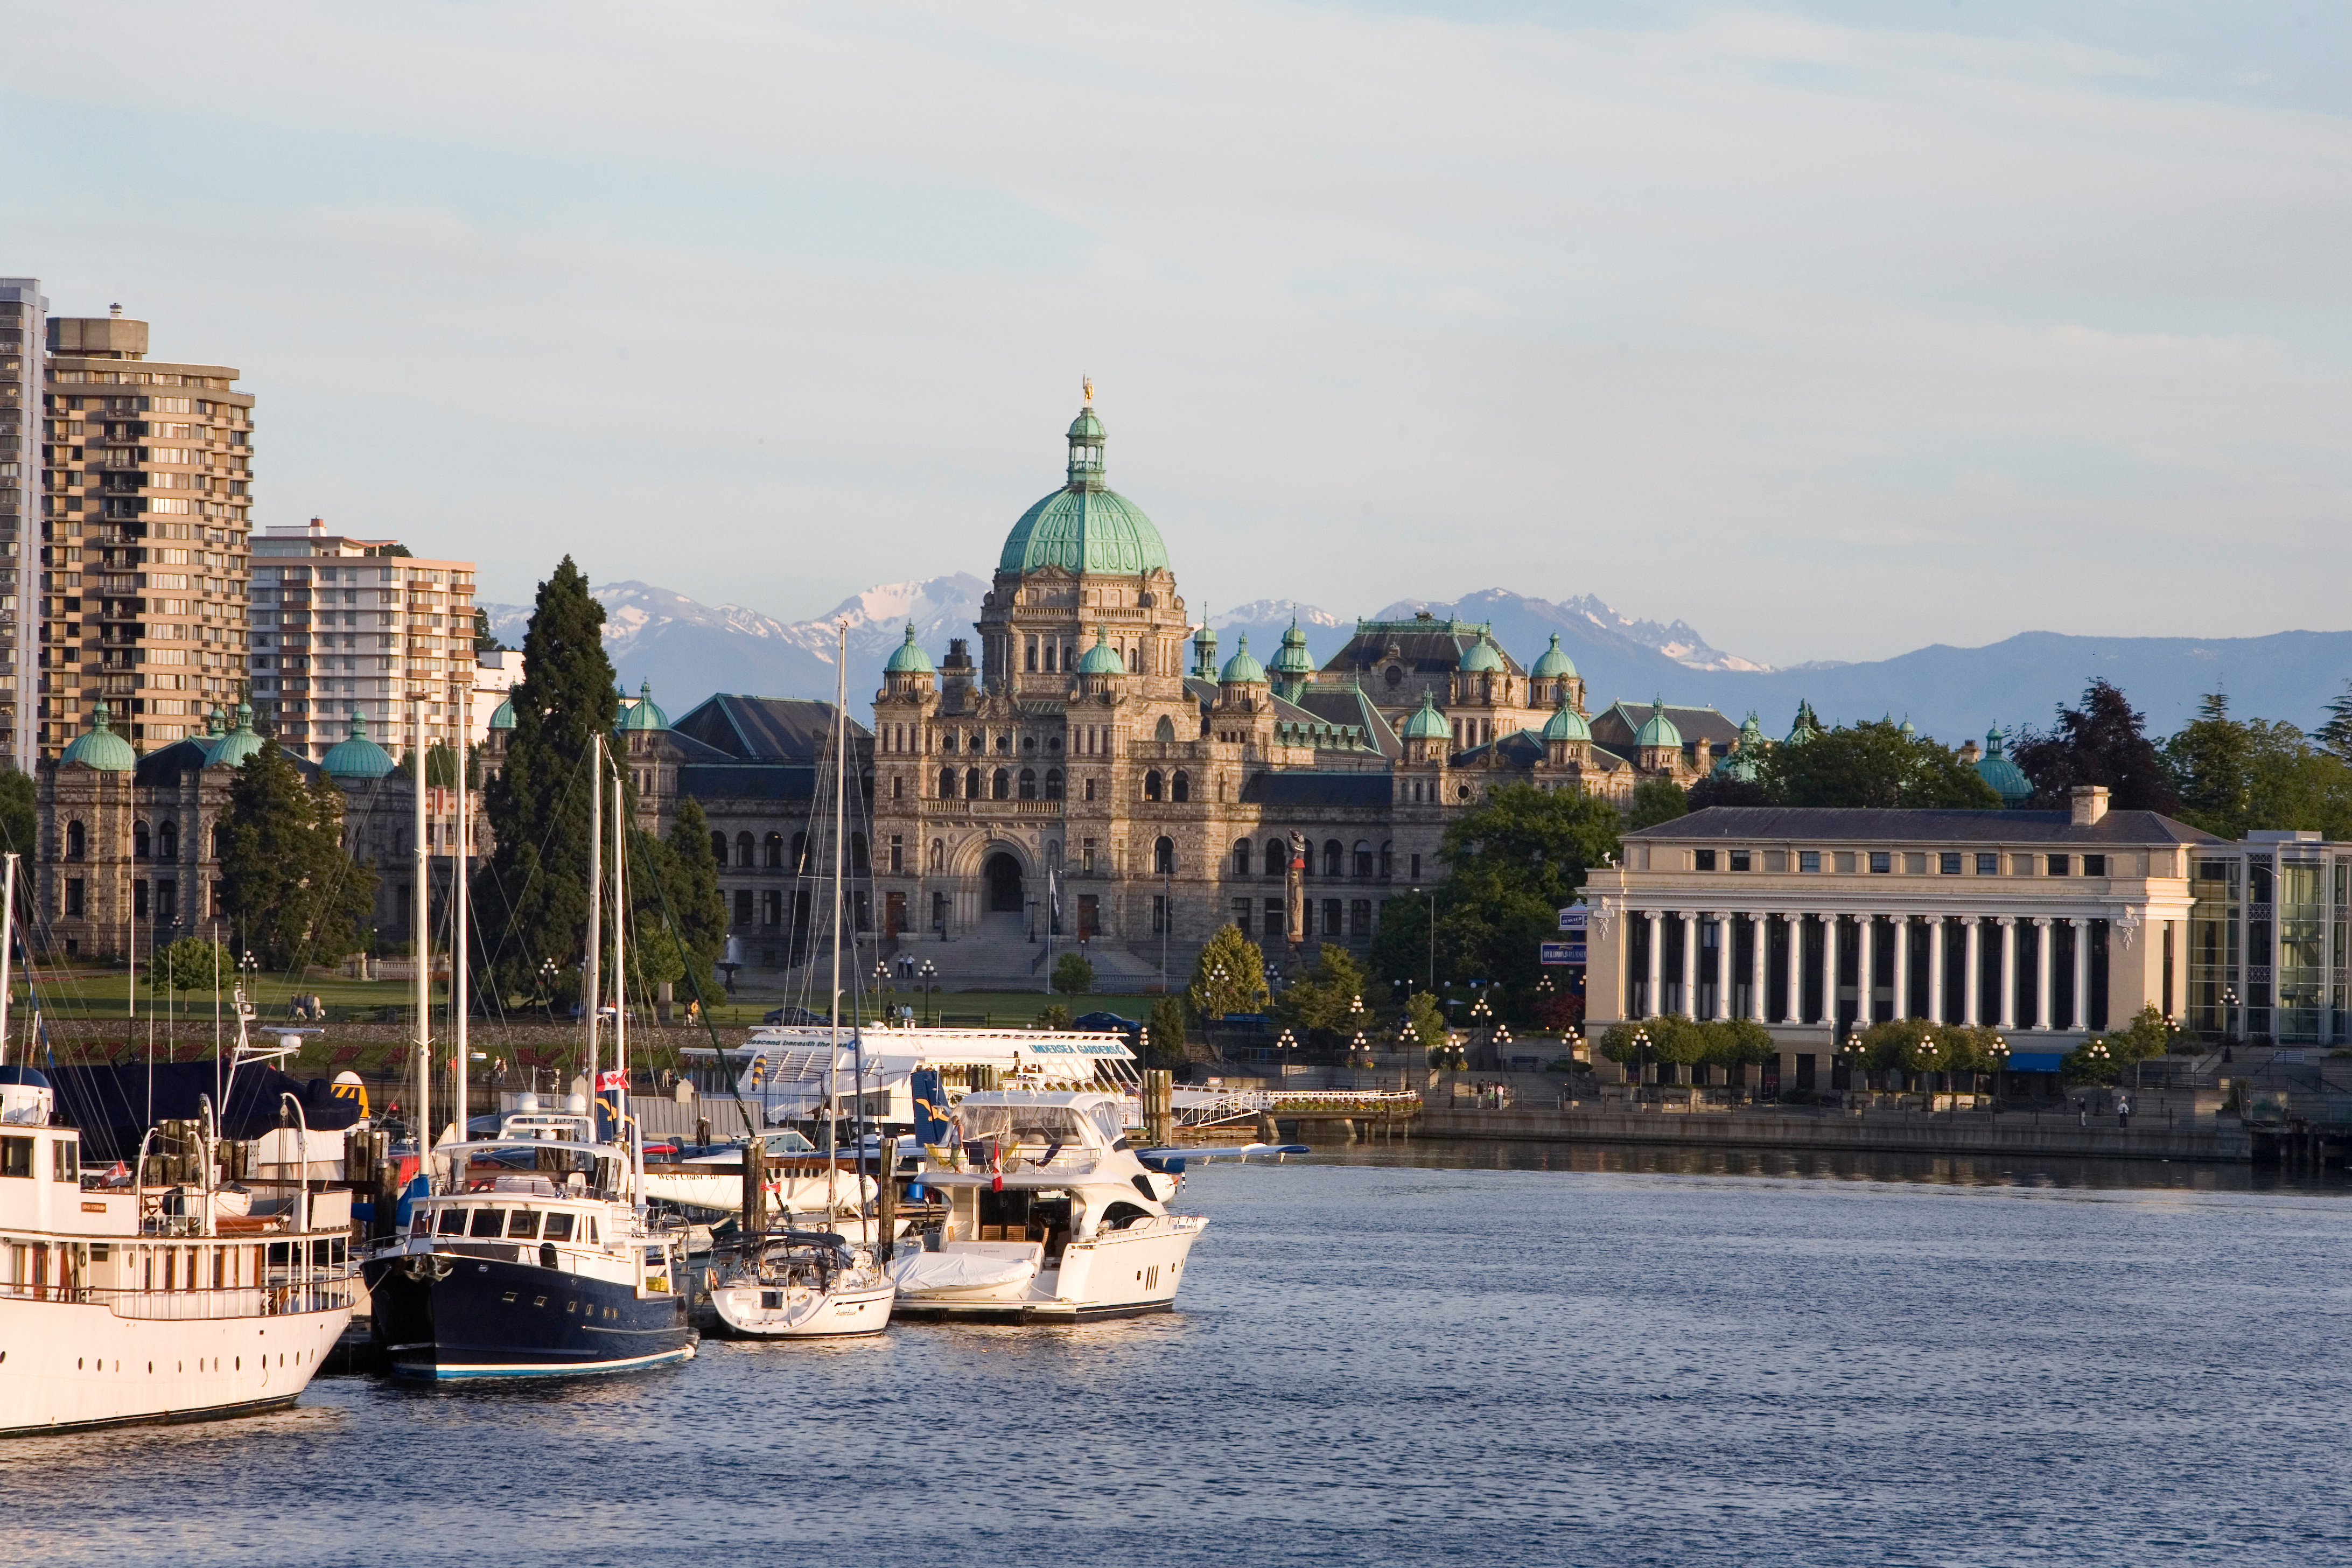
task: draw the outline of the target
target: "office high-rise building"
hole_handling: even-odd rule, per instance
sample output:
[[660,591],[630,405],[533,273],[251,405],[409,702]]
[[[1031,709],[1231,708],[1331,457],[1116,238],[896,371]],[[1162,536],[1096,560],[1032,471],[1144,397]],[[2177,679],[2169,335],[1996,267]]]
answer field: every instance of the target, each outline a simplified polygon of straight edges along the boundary
[[[399,541],[336,535],[313,518],[308,527],[268,528],[253,538],[251,701],[288,752],[317,761],[352,732],[354,715],[364,721],[367,736],[397,756],[415,743],[409,697],[417,691],[427,698],[425,744],[447,743],[460,722],[456,691],[475,686],[473,562],[416,558]],[[499,699],[493,694],[474,719],[477,733]]]
[[107,318],[48,318],[49,359],[43,408],[48,490],[38,600],[40,703],[35,745],[51,757],[82,731],[101,696],[132,742],[145,748],[203,732],[207,710],[236,702],[247,670],[247,517],[250,503],[254,397],[233,388],[240,372],[227,366],[149,361],[149,323],[122,317],[119,305]]
[[46,492],[44,474],[49,454],[40,416],[47,305],[37,279],[0,279],[0,743],[16,767],[29,773],[36,754],[37,662],[29,651],[37,640],[34,599],[37,584],[21,580],[26,563],[28,529],[37,529]]

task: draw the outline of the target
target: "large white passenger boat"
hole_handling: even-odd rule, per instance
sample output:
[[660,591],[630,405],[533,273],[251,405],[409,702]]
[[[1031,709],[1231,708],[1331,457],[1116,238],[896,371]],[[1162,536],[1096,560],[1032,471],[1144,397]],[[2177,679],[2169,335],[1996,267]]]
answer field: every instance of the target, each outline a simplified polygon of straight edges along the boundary
[[891,1266],[898,1286],[897,1315],[1053,1323],[1171,1310],[1192,1248],[1208,1221],[1167,1210],[1181,1178],[1145,1167],[1123,1137],[1121,1100],[1110,1093],[1002,1089],[972,1092],[957,1108],[951,1143],[927,1147],[920,1182],[945,1198],[947,1213],[939,1250],[902,1254]]
[[291,1192],[272,1206],[212,1185],[215,1152],[207,1137],[199,1154],[204,1181],[165,1188],[89,1184],[79,1171],[79,1131],[56,1124],[54,1091],[36,1068],[0,1067],[0,1435],[14,1436],[131,1424],[188,1421],[261,1412],[293,1404],[351,1320],[353,1295],[347,1261],[350,1194]]

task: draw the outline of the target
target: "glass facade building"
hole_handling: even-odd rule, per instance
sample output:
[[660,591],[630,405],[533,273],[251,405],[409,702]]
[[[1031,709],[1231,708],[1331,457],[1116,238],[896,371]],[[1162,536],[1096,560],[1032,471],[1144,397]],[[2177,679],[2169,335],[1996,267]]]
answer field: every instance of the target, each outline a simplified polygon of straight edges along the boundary
[[2189,923],[2188,1026],[2200,1035],[2294,1044],[2336,1044],[2352,1037],[2352,1016],[2347,1016],[2347,982],[2352,982],[2352,946],[2347,946],[2347,896],[2352,896],[2352,845],[2329,843],[2314,832],[2258,831],[2238,843],[2200,847],[2195,853],[2192,886],[2195,900]]

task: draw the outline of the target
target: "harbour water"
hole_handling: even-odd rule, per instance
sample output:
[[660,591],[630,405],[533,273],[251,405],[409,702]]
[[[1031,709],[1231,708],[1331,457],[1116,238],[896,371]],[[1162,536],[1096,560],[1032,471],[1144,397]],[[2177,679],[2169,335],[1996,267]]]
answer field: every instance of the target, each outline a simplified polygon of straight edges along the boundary
[[1402,1143],[1281,1167],[1197,1167],[1178,1206],[1213,1215],[1175,1315],[1057,1331],[913,1325],[840,1346],[707,1344],[692,1364],[614,1381],[416,1390],[357,1377],[320,1381],[296,1411],[256,1420],[17,1442],[0,1448],[13,1560],[44,1563],[723,1564],[822,1560],[833,1564],[1639,1563],[2318,1563],[2351,1562],[2352,1187],[2189,1166],[2024,1167],[1848,1157]]

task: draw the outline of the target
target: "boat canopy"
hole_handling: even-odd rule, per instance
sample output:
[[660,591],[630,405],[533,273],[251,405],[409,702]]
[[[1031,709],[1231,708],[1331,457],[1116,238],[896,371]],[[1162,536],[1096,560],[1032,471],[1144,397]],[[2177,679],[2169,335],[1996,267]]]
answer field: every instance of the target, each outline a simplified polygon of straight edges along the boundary
[[961,1142],[994,1142],[1011,1147],[1027,1144],[1093,1149],[1111,1149],[1121,1135],[1121,1104],[1112,1096],[1095,1094],[1027,1094],[1017,1092],[984,1092],[968,1097],[958,1109],[957,1121]]

